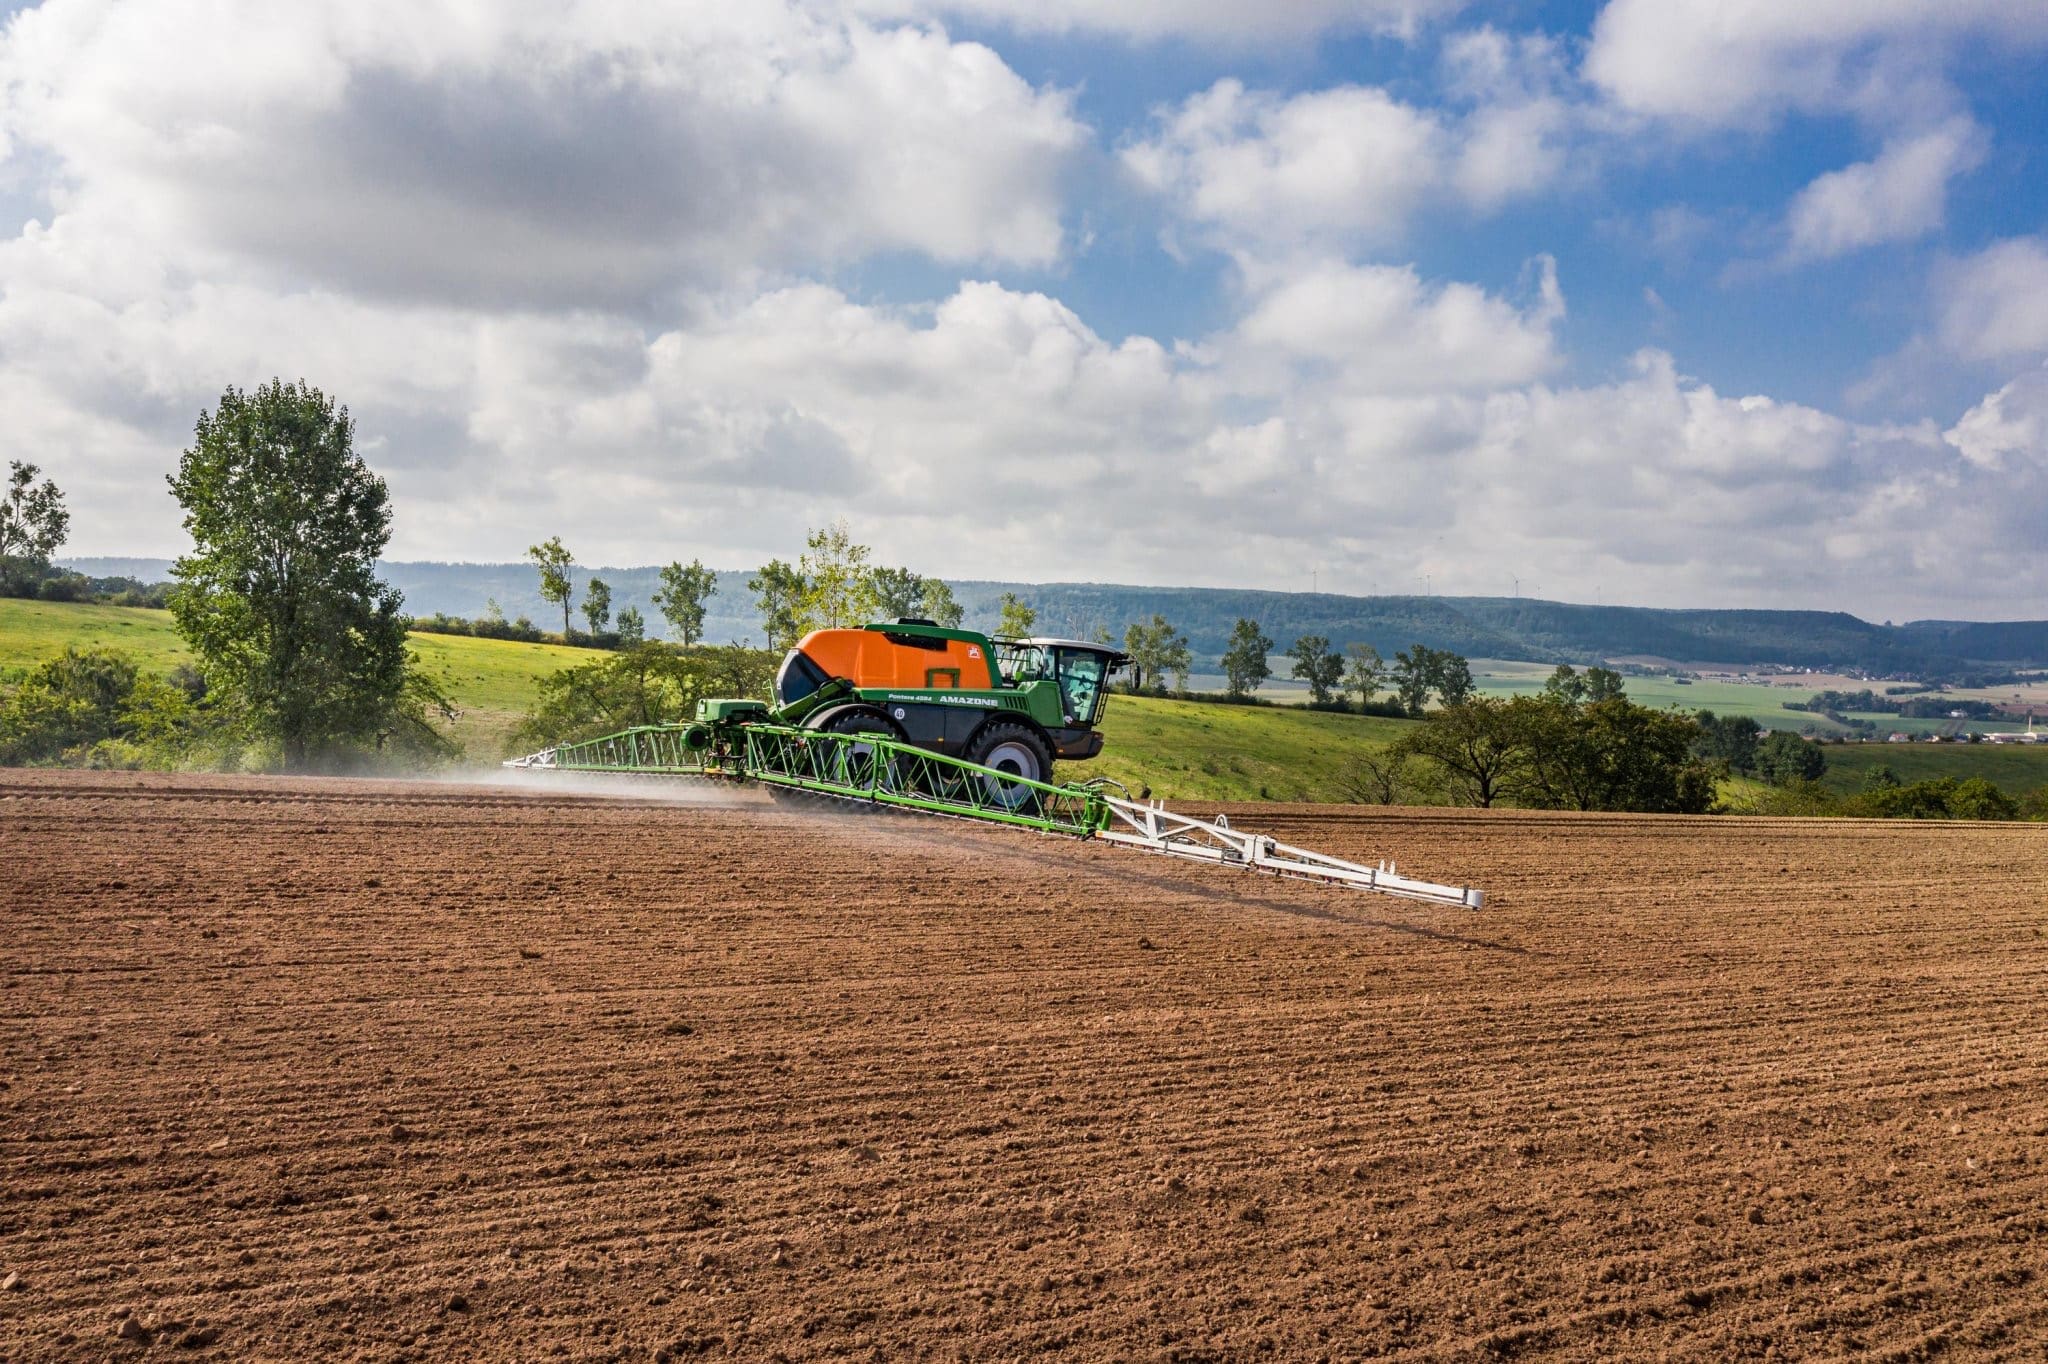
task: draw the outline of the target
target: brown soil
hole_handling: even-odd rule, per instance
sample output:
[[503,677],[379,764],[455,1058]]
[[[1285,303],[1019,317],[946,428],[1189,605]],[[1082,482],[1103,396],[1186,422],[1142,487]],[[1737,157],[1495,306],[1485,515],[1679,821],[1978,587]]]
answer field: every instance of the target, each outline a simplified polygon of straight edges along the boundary
[[1269,807],[1239,816],[1299,843],[1489,890],[1478,915],[952,822],[354,783],[0,773],[0,1274],[0,1359],[104,1359],[186,1344],[203,1357],[348,1359],[1273,1358],[2041,1355],[2048,1338],[2048,828],[1408,813]]

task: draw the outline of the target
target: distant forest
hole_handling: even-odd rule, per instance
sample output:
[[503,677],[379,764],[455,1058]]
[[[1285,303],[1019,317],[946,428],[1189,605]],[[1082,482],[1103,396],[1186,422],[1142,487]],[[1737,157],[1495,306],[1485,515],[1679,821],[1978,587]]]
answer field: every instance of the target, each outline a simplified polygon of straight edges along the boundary
[[[1088,638],[1105,629],[1119,641],[1127,624],[1161,613],[1188,636],[1198,672],[1213,672],[1237,617],[1253,617],[1283,650],[1300,635],[1321,634],[1339,647],[1354,642],[1371,643],[1385,656],[1417,642],[1470,657],[1581,663],[1638,655],[1687,662],[1846,669],[1948,680],[2018,668],[2048,668],[2048,621],[1998,623],[1921,621],[1895,626],[1874,624],[1841,612],[1645,608],[1579,605],[1530,599],[1420,596],[1357,597],[1334,594],[1096,584],[959,581],[951,583],[971,628],[993,628],[1004,592],[1013,592],[1038,610],[1038,633]],[[494,600],[505,616],[559,625],[559,609],[542,601],[532,565],[386,562],[381,569],[414,615],[482,616]],[[707,605],[706,639],[760,643],[761,624],[742,572],[720,572],[718,591]],[[657,568],[578,567],[574,571],[578,591],[593,573],[611,586],[613,609],[637,606],[656,636],[663,623],[650,598],[658,583]],[[167,576],[168,560],[76,557],[66,562],[83,573],[155,580]]]

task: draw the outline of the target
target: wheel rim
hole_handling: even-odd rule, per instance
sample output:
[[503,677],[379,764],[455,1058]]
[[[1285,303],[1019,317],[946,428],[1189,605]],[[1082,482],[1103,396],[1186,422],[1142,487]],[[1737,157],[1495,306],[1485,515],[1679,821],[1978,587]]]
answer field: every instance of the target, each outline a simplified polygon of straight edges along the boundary
[[1003,781],[993,777],[984,777],[984,786],[990,798],[1006,808],[1014,809],[1026,803],[1034,793],[1023,781],[1039,782],[1045,780],[1039,756],[1026,742],[1009,740],[995,745],[983,758],[982,765],[1023,780]]

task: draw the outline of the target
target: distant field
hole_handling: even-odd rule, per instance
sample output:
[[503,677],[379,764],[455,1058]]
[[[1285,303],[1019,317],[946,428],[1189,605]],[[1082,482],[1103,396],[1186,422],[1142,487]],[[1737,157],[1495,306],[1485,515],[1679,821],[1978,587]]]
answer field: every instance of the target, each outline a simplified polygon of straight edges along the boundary
[[1862,743],[1827,746],[1828,769],[1821,784],[1840,792],[1861,790],[1870,769],[1880,765],[1889,766],[1903,783],[1945,777],[1984,777],[2015,796],[2048,785],[2048,744],[2026,746],[1982,744],[1918,743],[1904,744]]
[[[510,730],[531,707],[541,678],[599,655],[592,649],[414,633],[408,642],[429,673],[463,712],[453,728],[472,760],[493,761],[501,756]],[[0,599],[0,668],[30,667],[62,652],[66,646],[123,651],[149,670],[164,671],[192,660],[166,611]]]
[[[1850,731],[1821,715],[1787,708],[1785,702],[1804,702],[1821,689],[1882,689],[1882,685],[1828,675],[1789,677],[1777,682],[1747,681],[1711,677],[1689,680],[1665,676],[1625,677],[1625,693],[1636,703],[1657,708],[1701,709],[1752,718],[1765,728],[1847,735]],[[1484,694],[1503,696],[1539,693],[1555,665],[1498,660],[1472,660],[1475,679]],[[1958,722],[1943,718],[1920,719],[1880,713],[1852,713],[1852,718],[1870,720],[1882,734],[1895,731],[1918,735],[1943,732]],[[2004,700],[2033,693],[2030,688],[1954,693],[1961,698]],[[1969,721],[1968,728],[1983,732],[2014,732],[2025,728],[2023,723],[2004,721]]]

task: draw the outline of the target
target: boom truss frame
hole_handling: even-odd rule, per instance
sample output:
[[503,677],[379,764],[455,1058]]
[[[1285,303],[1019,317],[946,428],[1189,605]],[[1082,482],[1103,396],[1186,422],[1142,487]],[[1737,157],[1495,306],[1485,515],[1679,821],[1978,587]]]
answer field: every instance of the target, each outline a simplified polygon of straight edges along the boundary
[[1042,833],[1094,839],[1158,854],[1473,910],[1483,907],[1484,893],[1476,888],[1432,883],[1398,875],[1392,863],[1353,863],[1233,827],[1224,815],[1208,821],[1108,793],[1104,783],[1058,785],[1024,778],[878,734],[819,731],[772,723],[698,724],[642,726],[587,741],[563,744],[505,762],[507,768],[536,771],[691,776],[758,783],[842,800],[1031,829]]

